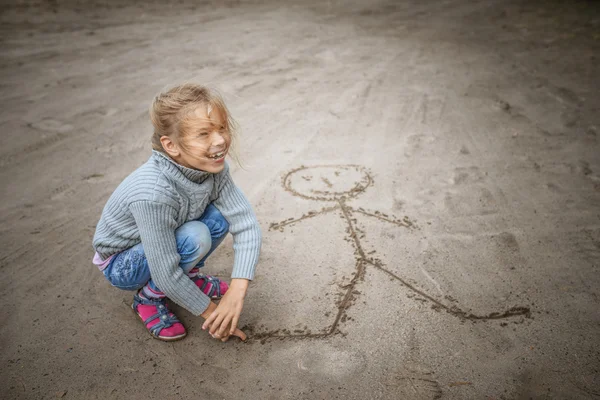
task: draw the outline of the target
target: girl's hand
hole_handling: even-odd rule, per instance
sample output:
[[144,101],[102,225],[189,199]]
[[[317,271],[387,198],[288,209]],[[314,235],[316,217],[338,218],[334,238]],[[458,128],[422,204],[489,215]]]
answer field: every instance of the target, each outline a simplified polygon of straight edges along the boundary
[[[247,338],[246,334],[238,328],[236,328],[233,334],[231,335],[236,336],[239,338],[244,342],[246,342]],[[223,342],[229,341],[228,340],[230,336],[228,332],[225,336],[218,338]],[[217,338],[217,336],[213,336],[213,338]]]
[[243,305],[249,281],[245,279],[232,279],[231,283],[228,290],[222,298],[218,306],[212,303],[202,316],[206,318],[202,327],[203,331],[209,328],[210,335],[225,342],[231,334],[239,337],[245,341],[246,335],[237,328],[238,320],[243,308]]

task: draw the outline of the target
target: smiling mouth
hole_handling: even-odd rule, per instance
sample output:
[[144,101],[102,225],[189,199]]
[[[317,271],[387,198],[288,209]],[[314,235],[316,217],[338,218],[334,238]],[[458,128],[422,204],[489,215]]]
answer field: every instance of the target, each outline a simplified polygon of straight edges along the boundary
[[210,159],[213,160],[219,160],[225,157],[227,150],[223,150],[222,152],[216,153],[207,157]]

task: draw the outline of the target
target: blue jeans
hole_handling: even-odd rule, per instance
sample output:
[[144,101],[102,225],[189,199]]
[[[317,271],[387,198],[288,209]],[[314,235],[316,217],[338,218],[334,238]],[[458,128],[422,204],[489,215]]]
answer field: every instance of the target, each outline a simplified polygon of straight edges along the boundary
[[[186,222],[175,231],[177,250],[181,257],[179,265],[186,274],[195,267],[203,267],[205,261],[224,239],[230,229],[227,221],[215,206],[209,204],[202,215],[198,220]],[[142,243],[116,254],[103,272],[108,281],[115,287],[125,290],[136,290],[147,284],[155,291],[160,291],[151,279],[150,272]]]

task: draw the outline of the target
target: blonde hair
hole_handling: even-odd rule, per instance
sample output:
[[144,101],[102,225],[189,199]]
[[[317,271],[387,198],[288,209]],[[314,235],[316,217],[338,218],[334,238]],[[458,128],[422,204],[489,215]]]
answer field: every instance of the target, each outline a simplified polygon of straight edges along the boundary
[[232,117],[219,93],[213,89],[201,85],[190,83],[186,83],[171,88],[165,92],[158,94],[154,99],[149,110],[150,117],[154,130],[152,137],[152,149],[165,153],[160,140],[161,136],[167,136],[186,149],[184,138],[189,128],[193,127],[193,118],[187,118],[201,105],[208,106],[208,114],[213,110],[217,110],[221,113],[225,130],[229,133],[231,140],[229,153],[239,166],[241,165],[237,151],[237,145],[238,125]]

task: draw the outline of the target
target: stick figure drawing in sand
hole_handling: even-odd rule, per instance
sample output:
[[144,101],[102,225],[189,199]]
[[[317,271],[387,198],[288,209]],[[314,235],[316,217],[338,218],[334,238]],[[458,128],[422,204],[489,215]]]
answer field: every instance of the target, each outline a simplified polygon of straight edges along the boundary
[[358,218],[376,219],[382,223],[394,225],[400,229],[418,229],[415,223],[407,217],[399,219],[379,211],[370,211],[361,207],[357,208],[347,204],[373,185],[373,180],[368,170],[360,165],[320,165],[311,167],[303,166],[290,171],[283,178],[283,186],[286,191],[295,196],[305,199],[328,204],[320,210],[310,211],[299,217],[292,217],[270,225],[269,230],[283,232],[288,228],[307,220],[317,218],[326,214],[337,213],[345,224],[346,239],[354,248],[355,268],[350,282],[340,287],[343,291],[336,305],[337,309],[330,313],[334,319],[328,327],[313,332],[306,327],[292,331],[288,329],[278,329],[265,332],[252,332],[252,338],[263,342],[271,338],[286,339],[317,339],[343,333],[339,330],[340,322],[345,322],[347,318],[346,312],[360,294],[357,288],[363,281],[367,268],[374,268],[407,289],[421,301],[429,302],[433,310],[444,311],[461,320],[482,321],[503,319],[522,316],[530,317],[529,307],[518,306],[484,315],[468,312],[456,304],[446,304],[454,302],[450,296],[446,296],[447,302],[442,301],[427,293],[412,282],[387,268],[385,263],[378,258],[376,250],[366,251],[361,240],[366,236],[357,225]]

